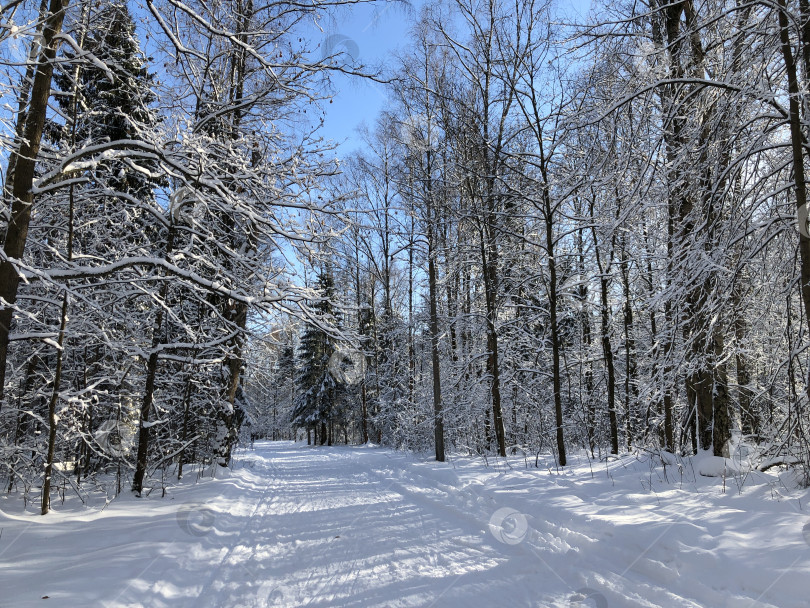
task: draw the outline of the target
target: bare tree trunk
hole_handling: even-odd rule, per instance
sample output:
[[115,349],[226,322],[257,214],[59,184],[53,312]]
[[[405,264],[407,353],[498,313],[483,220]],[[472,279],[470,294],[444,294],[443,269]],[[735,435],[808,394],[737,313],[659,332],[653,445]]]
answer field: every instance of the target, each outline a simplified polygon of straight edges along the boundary
[[[592,457],[594,457],[595,447],[595,412],[592,364],[588,359],[584,373],[584,378],[586,394],[585,423],[588,446]],[[590,314],[588,303],[588,288],[585,281],[581,280],[578,296],[581,308],[580,317],[580,322],[582,333],[582,343],[586,353],[590,353],[592,342]],[[585,260],[583,230],[579,229],[575,234],[578,257],[578,270],[581,278],[585,278]],[[579,215],[583,214],[579,200],[576,212]]]
[[[558,314],[558,284],[554,229],[556,208],[552,201],[549,165],[554,149],[552,143],[550,152],[546,147],[557,138],[554,132],[544,132],[545,118],[548,109],[545,103],[538,98],[539,93],[545,85],[534,81],[546,62],[539,57],[546,57],[543,47],[545,43],[545,31],[535,41],[533,28],[534,16],[530,15],[524,32],[518,38],[513,53],[520,59],[510,66],[514,71],[506,79],[532,132],[533,144],[537,146],[532,163],[539,169],[540,175],[537,184],[540,200],[533,203],[543,216],[545,242],[544,246],[549,276],[547,286],[552,353],[552,376],[555,423],[555,435],[559,466],[566,466],[567,460],[564,433],[564,424],[561,389],[561,341]],[[517,78],[518,65],[529,68],[525,77]]]
[[[161,343],[164,314],[163,306],[158,306],[155,315],[152,340],[152,351],[147,359],[146,382],[141,406],[137,446],[136,467],[131,488],[132,492],[140,497],[143,487],[143,483],[146,473],[150,435],[149,430],[149,418],[154,397],[155,383],[159,362],[159,347]],[[175,234],[175,228],[171,225],[168,230],[165,255],[168,260],[173,249]],[[165,301],[168,291],[169,282],[164,280],[160,288],[160,301]]]
[[723,357],[724,351],[724,342],[722,330],[718,329],[715,333],[714,344],[714,353],[715,365],[714,369],[712,443],[713,452],[715,456],[729,457],[728,443],[731,437],[732,422],[731,417],[731,400],[728,385],[727,365]]
[[[490,389],[492,408],[492,417],[498,454],[505,457],[505,435],[501,404],[499,356],[497,330],[497,286],[498,282],[497,259],[497,246],[495,240],[494,212],[489,211],[487,215],[487,221],[480,231],[481,237],[481,249],[486,307],[487,337],[487,370],[490,376]],[[487,433],[487,442],[489,448],[489,433]]]
[[563,429],[563,419],[561,391],[560,340],[557,313],[557,291],[558,283],[554,251],[553,218],[549,194],[544,188],[545,226],[546,246],[548,258],[549,281],[548,285],[550,328],[551,326],[553,391],[555,418],[555,431],[558,456],[560,466],[566,466],[567,462]]
[[[781,48],[788,80],[789,106],[789,122],[790,126],[794,187],[796,199],[796,206],[800,216],[807,211],[807,188],[805,178],[801,108],[800,99],[800,89],[796,64],[791,47],[788,12],[785,0],[777,0]],[[810,239],[807,235],[807,230],[800,230],[799,239],[801,294],[804,307],[805,319],[810,319]],[[808,54],[807,61],[810,70],[810,44],[805,40],[805,50]],[[810,382],[805,388],[810,398]]]
[[143,482],[146,474],[149,442],[149,420],[151,408],[153,401],[155,382],[158,364],[158,353],[157,348],[160,342],[160,330],[162,326],[162,309],[159,308],[156,318],[153,341],[153,349],[147,361],[147,374],[144,394],[140,414],[137,455],[136,456],[136,469],[131,488],[133,493],[140,497],[143,487]]
[[[42,43],[41,30],[32,39],[28,54],[25,74],[21,77],[17,97],[17,122],[15,128],[15,139],[13,145],[17,149],[22,143],[26,126],[27,107],[29,103],[32,84],[38,57],[42,49]],[[12,154],[9,159],[3,191],[3,196],[10,207],[13,200],[13,183],[16,163],[18,156]],[[38,15],[40,23],[44,23],[48,13],[48,0],[41,0]]]
[[48,446],[42,490],[41,509],[41,514],[46,515],[49,511],[51,478],[53,469],[57,423],[56,408],[58,401],[63,365],[63,348],[69,299],[66,291],[63,297],[61,312],[59,334],[57,340],[57,359],[52,392],[48,407],[48,423],[49,427],[48,440]]
[[629,260],[626,250],[624,233],[621,235],[621,256],[622,264],[621,269],[623,280],[623,288],[625,297],[623,322],[624,326],[625,354],[625,380],[624,384],[625,400],[625,411],[626,441],[628,451],[632,449],[632,444],[634,433],[634,409],[637,403],[636,365],[635,354],[635,341],[633,335],[633,314],[629,272]]
[[238,439],[237,434],[240,413],[236,401],[236,396],[240,385],[243,360],[242,356],[243,350],[244,333],[246,329],[248,308],[247,304],[239,302],[234,304],[228,303],[228,308],[231,312],[229,320],[235,325],[238,332],[233,341],[227,363],[227,367],[229,375],[229,385],[226,393],[228,409],[223,411],[219,412],[221,431],[225,433],[223,440],[219,447],[219,465],[225,467],[229,466],[233,447]]
[[28,110],[19,118],[25,122],[22,130],[23,136],[18,147],[11,153],[7,178],[12,184],[11,191],[12,197],[10,213],[3,248],[4,258],[0,265],[0,299],[4,303],[0,311],[0,403],[5,384],[5,372],[8,353],[9,337],[20,278],[13,261],[23,259],[32,210],[35,167],[40,148],[50,94],[55,55],[60,42],[59,36],[69,0],[51,0],[42,33],[42,47],[33,81]]
[[409,370],[408,384],[409,404],[413,404],[415,397],[415,382],[416,362],[414,338],[414,303],[413,299],[414,293],[414,250],[415,218],[411,214],[410,231],[410,237],[411,241],[408,248],[408,372]]
[[[357,237],[355,240],[355,281],[356,303],[358,311],[357,316],[358,328],[358,332],[360,336],[364,335],[365,328],[364,323],[364,314],[362,306],[360,273],[361,273],[360,261],[359,257],[360,247]],[[367,393],[365,379],[363,379],[361,386],[361,436],[363,445],[368,443],[368,420]],[[365,359],[365,353],[361,354]]]
[[431,351],[433,386],[434,416],[434,439],[436,460],[443,463],[445,459],[444,432],[442,404],[439,347],[439,335],[437,301],[438,296],[437,275],[435,256],[434,231],[433,223],[434,215],[431,203],[428,196],[427,221],[428,253],[428,268],[430,323]]
[[615,388],[616,383],[614,359],[610,337],[608,290],[608,282],[604,275],[600,278],[601,292],[601,305],[600,309],[601,325],[601,337],[603,354],[607,373],[607,391],[609,426],[611,442],[611,454],[618,454],[619,450],[618,427],[618,419],[616,411]]
[[[608,275],[612,265],[614,245],[612,241],[608,255],[608,260],[603,265],[597,233],[596,226],[592,224],[592,236],[600,283],[600,304],[601,336],[602,348],[607,376],[607,400],[611,446],[611,454],[618,454],[619,450],[618,429],[618,421],[615,396],[616,386],[614,356],[610,336],[610,308],[608,295],[609,287]],[[590,217],[594,219],[594,206],[592,200],[589,206]]]
[[183,396],[183,415],[181,441],[183,447],[178,455],[178,472],[177,476],[178,480],[182,479],[183,473],[183,468],[185,456],[185,445],[188,440],[188,432],[190,413],[190,408],[191,394],[193,385],[192,381],[193,373],[191,369],[189,369],[186,379]]

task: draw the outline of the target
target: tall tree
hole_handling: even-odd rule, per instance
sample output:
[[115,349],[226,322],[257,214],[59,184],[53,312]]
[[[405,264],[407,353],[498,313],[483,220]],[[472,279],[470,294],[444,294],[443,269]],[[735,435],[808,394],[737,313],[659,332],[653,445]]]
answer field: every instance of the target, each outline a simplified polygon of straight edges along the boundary
[[55,56],[62,40],[60,35],[67,5],[64,0],[51,0],[41,30],[37,35],[42,38],[32,43],[32,54],[36,55],[36,62],[30,93],[23,93],[20,98],[20,110],[17,114],[17,139],[9,157],[4,192],[11,197],[9,215],[3,243],[3,259],[0,263],[0,340],[0,398],[3,394],[8,356],[9,339],[20,280],[20,271],[17,265],[24,255],[34,201],[33,189],[36,165],[41,144],[51,90]]
[[335,286],[331,266],[325,265],[319,272],[315,289],[316,299],[311,306],[318,314],[317,323],[308,323],[301,334],[298,355],[298,374],[296,380],[297,393],[293,413],[293,422],[298,426],[314,430],[322,445],[331,442],[330,428],[336,408],[336,382],[329,369],[329,362],[335,351],[334,338],[325,331],[324,326],[335,322],[333,303],[335,296]]

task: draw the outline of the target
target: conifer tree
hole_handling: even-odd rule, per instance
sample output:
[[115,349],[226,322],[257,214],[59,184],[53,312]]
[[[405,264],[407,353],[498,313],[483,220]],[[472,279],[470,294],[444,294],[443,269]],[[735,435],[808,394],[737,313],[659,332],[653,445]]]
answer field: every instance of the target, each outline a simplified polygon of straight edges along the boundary
[[[51,124],[51,132],[56,140],[74,142],[76,148],[106,142],[147,139],[160,122],[160,117],[153,105],[156,100],[154,74],[149,73],[147,61],[135,33],[135,25],[126,3],[112,3],[103,6],[92,18],[92,27],[84,34],[83,53],[92,55],[97,61],[80,63],[75,51],[69,50],[54,77],[55,84],[63,93],[56,97],[60,107],[68,112],[75,102],[78,109],[74,120],[68,120],[59,133]],[[127,194],[139,201],[153,201],[153,189],[163,181],[153,176],[156,172],[156,161],[149,159],[130,159],[124,160],[103,160],[93,165],[87,172],[92,186],[103,187],[106,191]]]
[[[299,371],[296,381],[298,392],[293,409],[293,422],[298,426],[314,429],[322,444],[327,443],[329,437],[328,426],[331,421],[336,393],[336,384],[328,369],[329,360],[335,351],[334,341],[322,328],[308,323],[301,336],[298,355]],[[335,317],[333,304],[335,289],[331,270],[328,266],[319,273],[317,282],[318,300],[312,307],[325,322]]]
[[[165,184],[156,160],[137,152],[129,142],[155,140],[161,118],[155,108],[154,75],[150,74],[135,31],[134,21],[125,3],[113,3],[84,11],[74,34],[82,51],[68,47],[54,74],[55,99],[65,117],[64,123],[49,122],[47,136],[57,147],[56,156],[70,156],[104,143],[116,147],[120,153],[83,164],[69,177],[81,179],[76,184],[55,193],[55,199],[67,196],[69,204],[58,205],[56,200],[42,207],[49,213],[57,215],[69,209],[69,225],[65,259],[69,261],[80,256],[84,264],[104,264],[126,255],[148,256],[164,246],[159,224],[153,216],[162,214],[155,201],[154,189]],[[126,352],[117,352],[106,337],[100,336],[91,349],[78,349],[70,358],[79,363],[73,374],[81,376],[84,384],[93,383],[107,391],[99,406],[105,411],[90,416],[79,410],[74,414],[79,419],[96,420],[98,424],[132,425],[136,419],[122,419],[114,407],[116,387],[107,380],[127,360],[140,351],[131,339],[132,335],[149,336],[146,327],[150,320],[142,314],[142,303],[128,296],[117,307],[126,314],[98,321],[110,335],[130,338],[116,341]],[[82,287],[89,301],[105,299],[105,288]],[[55,217],[44,224],[59,225],[65,221]],[[85,443],[92,436],[94,428],[85,429]],[[71,316],[86,318],[86,314],[71,310]],[[72,347],[69,333],[66,348]],[[101,310],[105,307],[99,300],[97,308]]]

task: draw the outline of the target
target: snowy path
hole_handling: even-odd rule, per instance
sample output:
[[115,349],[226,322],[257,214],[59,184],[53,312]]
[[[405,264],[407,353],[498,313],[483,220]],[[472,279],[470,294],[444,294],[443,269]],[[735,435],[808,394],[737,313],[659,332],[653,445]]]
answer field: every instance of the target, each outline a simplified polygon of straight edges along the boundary
[[[480,460],[460,459],[454,465],[433,463],[391,451],[367,448],[311,448],[290,443],[264,443],[242,453],[228,478],[175,487],[166,498],[120,498],[105,509],[62,510],[42,519],[28,514],[0,515],[0,608],[35,606],[258,607],[484,606],[737,607],[789,608],[807,606],[810,593],[810,548],[801,531],[809,516],[796,510],[795,499],[774,502],[764,495],[774,488],[754,486],[750,493],[685,490],[677,481],[655,482],[660,472],[643,471],[626,464],[608,474],[581,466],[559,476],[542,470],[484,468]],[[646,476],[656,491],[642,489]]]

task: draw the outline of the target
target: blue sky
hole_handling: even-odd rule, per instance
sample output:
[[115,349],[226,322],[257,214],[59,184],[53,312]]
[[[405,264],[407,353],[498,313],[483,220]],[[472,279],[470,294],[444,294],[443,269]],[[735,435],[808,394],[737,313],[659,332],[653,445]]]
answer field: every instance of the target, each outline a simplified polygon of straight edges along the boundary
[[[386,63],[391,60],[392,53],[408,44],[412,17],[418,14],[424,0],[413,0],[408,8],[397,2],[362,3],[345,8],[329,22],[321,23],[323,33],[313,24],[310,32],[313,42],[319,41],[322,47],[348,53],[361,63],[374,66]],[[338,75],[334,79],[335,95],[332,103],[325,105],[326,115],[322,135],[341,144],[338,150],[339,156],[345,156],[363,145],[357,131],[358,127],[364,123],[371,127],[380,111],[384,108],[386,100],[384,87],[369,80]],[[590,0],[559,0],[558,9],[567,14],[584,14],[590,5]]]
[[[323,32],[312,26],[313,42],[319,40],[323,48],[330,48],[353,55],[358,62],[371,66],[385,65],[395,51],[407,45],[413,15],[418,13],[422,0],[416,0],[409,8],[393,2],[356,5],[339,13],[331,23],[322,23]],[[384,86],[366,79],[336,75],[332,81],[336,92],[331,104],[325,104],[326,116],[322,134],[327,138],[342,143],[338,152],[343,156],[362,145],[356,129],[362,124],[373,125],[377,115],[384,108],[386,100]]]

